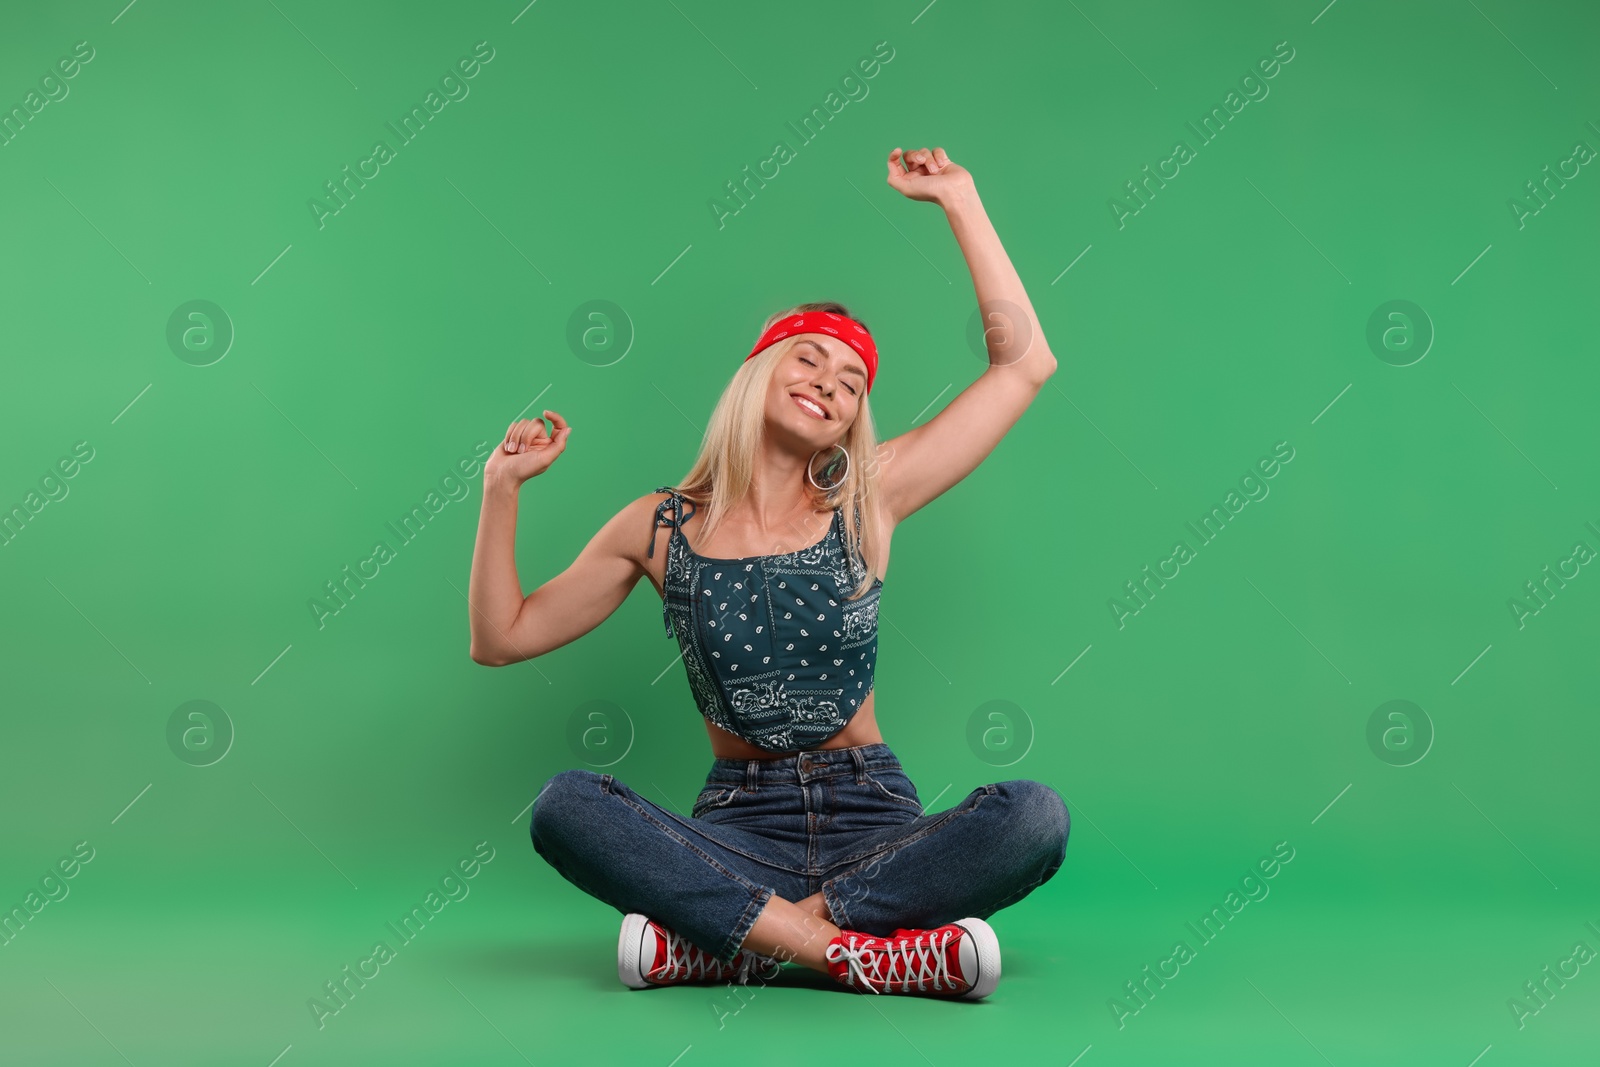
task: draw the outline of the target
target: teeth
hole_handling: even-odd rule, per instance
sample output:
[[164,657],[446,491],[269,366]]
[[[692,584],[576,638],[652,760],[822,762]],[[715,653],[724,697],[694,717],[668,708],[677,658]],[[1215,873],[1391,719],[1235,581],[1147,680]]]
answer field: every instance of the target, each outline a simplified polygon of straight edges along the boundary
[[821,417],[826,418],[826,414],[820,407],[809,401],[802,398],[796,397],[796,402],[809,410],[813,410]]

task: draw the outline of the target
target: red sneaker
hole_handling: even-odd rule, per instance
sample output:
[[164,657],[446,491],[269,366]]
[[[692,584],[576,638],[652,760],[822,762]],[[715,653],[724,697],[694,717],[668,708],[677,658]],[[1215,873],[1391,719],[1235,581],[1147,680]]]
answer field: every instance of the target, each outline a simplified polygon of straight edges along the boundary
[[968,918],[930,930],[899,929],[890,937],[879,937],[846,930],[828,944],[825,953],[832,978],[860,992],[887,993],[920,993],[977,1000],[989,995],[996,987],[1001,973],[999,943],[990,925],[980,918]]
[[623,919],[618,944],[618,976],[624,984],[635,989],[687,983],[732,982],[743,985],[754,979],[769,981],[782,970],[779,961],[743,949],[730,963],[721,962],[671,929],[639,913],[629,913]]

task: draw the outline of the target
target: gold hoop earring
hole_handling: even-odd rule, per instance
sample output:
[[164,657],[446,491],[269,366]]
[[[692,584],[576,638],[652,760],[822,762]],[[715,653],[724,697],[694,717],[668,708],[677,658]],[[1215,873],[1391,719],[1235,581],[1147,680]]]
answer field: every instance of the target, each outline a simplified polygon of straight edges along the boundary
[[[837,489],[845,480],[848,476],[850,467],[850,453],[841,445],[835,443],[834,448],[838,449],[843,456],[843,473],[828,485],[819,484],[814,476],[812,467],[816,457],[821,451],[814,452],[807,466],[807,480],[815,487],[824,492],[831,492]],[[831,460],[824,465],[824,470],[837,465],[837,460]]]

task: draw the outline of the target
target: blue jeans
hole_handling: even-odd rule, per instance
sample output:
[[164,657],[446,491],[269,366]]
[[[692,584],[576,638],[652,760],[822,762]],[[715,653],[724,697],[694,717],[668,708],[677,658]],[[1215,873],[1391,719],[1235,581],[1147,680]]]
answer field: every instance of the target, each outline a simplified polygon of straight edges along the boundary
[[931,928],[969,916],[984,918],[1020,900],[1054,874],[1063,862],[1070,823],[1066,806],[1056,790],[1033,780],[1012,780],[977,787],[950,810],[925,815],[916,789],[887,745],[879,743],[847,748],[808,750],[786,758],[753,760],[716,759],[688,818],[668,810],[609,775],[582,769],[565,770],[550,779],[533,804],[531,834],[534,848],[563,878],[622,913],[637,912],[659,921],[722,961],[732,961],[771,895],[795,902],[821,891],[835,926],[883,936],[899,928]]

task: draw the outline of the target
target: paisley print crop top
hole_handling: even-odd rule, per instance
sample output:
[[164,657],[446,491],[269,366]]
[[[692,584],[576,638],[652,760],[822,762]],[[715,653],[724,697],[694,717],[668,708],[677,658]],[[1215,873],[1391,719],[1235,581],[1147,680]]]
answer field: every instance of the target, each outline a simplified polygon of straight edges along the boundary
[[846,599],[863,574],[861,561],[846,551],[840,508],[835,510],[826,536],[815,545],[784,554],[728,559],[705,558],[690,550],[680,524],[697,509],[670,485],[655,490],[672,496],[658,504],[648,555],[653,556],[657,528],[670,526],[664,580],[663,618],[668,637],[676,632],[694,699],[707,720],[766,751],[789,752],[818,747],[845,727],[873,689],[881,579],[855,601]]

